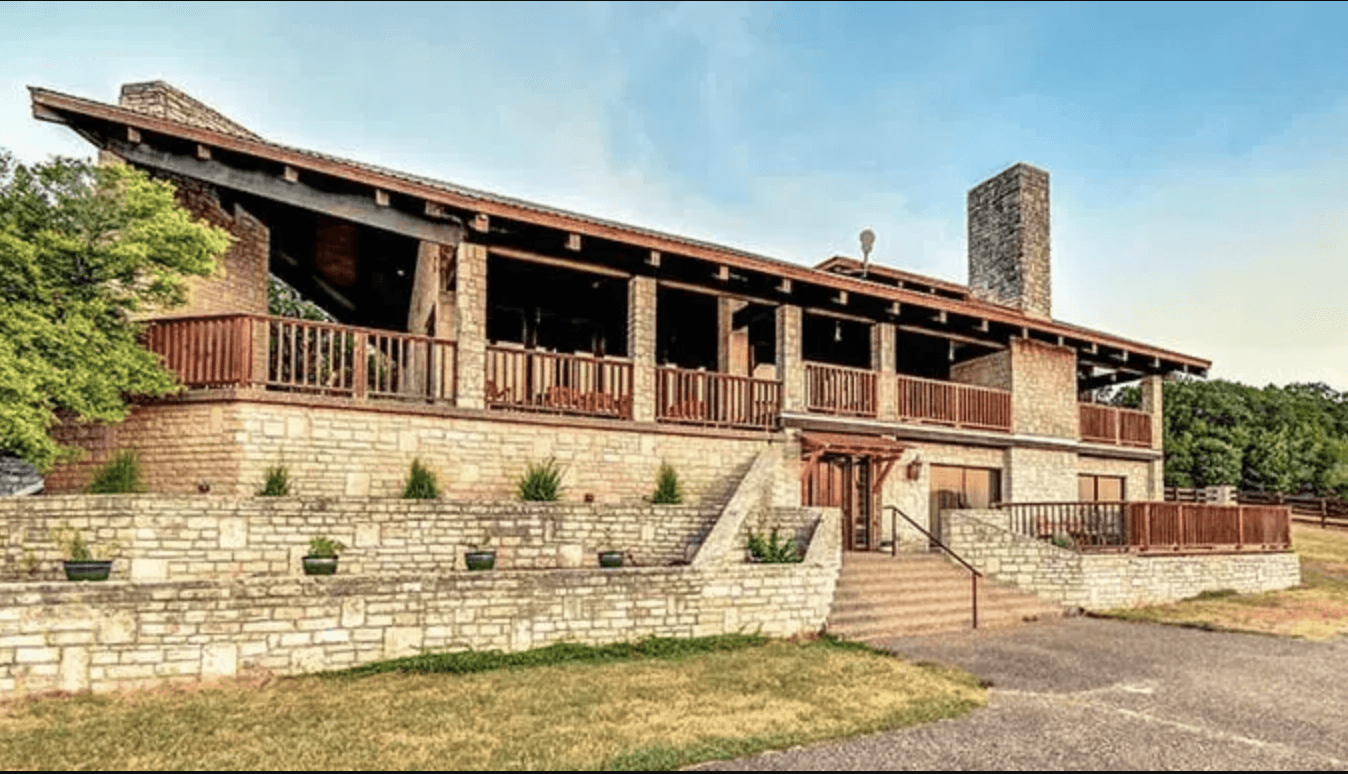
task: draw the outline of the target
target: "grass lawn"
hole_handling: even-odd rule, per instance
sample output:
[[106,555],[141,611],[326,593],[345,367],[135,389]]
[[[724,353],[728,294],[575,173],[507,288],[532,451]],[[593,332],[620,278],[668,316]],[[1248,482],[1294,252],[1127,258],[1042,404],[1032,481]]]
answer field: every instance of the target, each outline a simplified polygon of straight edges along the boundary
[[1171,604],[1113,611],[1109,614],[1119,618],[1201,626],[1212,628],[1265,633],[1314,639],[1325,639],[1348,634],[1348,530],[1323,529],[1304,525],[1292,524],[1292,546],[1300,557],[1303,585],[1297,588],[1259,594],[1240,595],[1233,592],[1207,593],[1197,598]]
[[651,641],[664,646],[633,653],[630,645],[598,649],[568,646],[520,654],[509,664],[485,663],[480,654],[452,654],[389,662],[388,666],[448,672],[415,673],[369,669],[248,684],[241,681],[200,688],[20,700],[0,705],[0,766],[11,769],[469,769],[665,768],[957,716],[985,704],[985,693],[969,675],[931,666],[910,664],[868,649],[829,641],[788,642],[749,637]]

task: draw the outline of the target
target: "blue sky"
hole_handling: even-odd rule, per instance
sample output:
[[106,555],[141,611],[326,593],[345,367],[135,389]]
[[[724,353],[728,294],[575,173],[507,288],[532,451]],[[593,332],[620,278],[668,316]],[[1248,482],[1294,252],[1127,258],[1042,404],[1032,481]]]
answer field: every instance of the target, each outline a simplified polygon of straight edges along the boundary
[[874,257],[881,263],[964,283],[966,190],[1019,160],[1051,172],[1054,317],[1214,360],[1213,375],[1254,384],[1321,381],[1348,391],[1348,255],[1348,4],[876,4],[299,4],[249,5],[0,3],[0,144],[28,162],[53,154],[88,156],[89,147],[66,129],[32,120],[25,85],[37,85],[114,103],[121,82],[166,79],[270,139],[811,264],[834,254],[858,255],[856,233],[869,226],[878,236]]

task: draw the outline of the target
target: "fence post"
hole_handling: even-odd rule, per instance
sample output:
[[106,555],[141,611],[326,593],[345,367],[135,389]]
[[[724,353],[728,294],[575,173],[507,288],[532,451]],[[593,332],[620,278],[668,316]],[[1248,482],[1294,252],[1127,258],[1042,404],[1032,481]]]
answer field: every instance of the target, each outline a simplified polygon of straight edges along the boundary
[[362,399],[366,396],[368,375],[367,336],[364,332],[357,332],[355,336],[353,363],[353,398]]

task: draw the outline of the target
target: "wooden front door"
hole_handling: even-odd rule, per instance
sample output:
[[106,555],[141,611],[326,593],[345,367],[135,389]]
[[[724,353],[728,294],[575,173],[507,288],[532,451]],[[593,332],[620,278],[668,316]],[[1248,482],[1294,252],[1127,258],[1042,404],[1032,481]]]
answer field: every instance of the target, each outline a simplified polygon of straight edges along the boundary
[[808,506],[839,507],[842,511],[844,547],[848,550],[872,550],[879,546],[879,510],[876,506],[872,483],[874,471],[871,458],[862,456],[825,455],[802,481],[802,503]]

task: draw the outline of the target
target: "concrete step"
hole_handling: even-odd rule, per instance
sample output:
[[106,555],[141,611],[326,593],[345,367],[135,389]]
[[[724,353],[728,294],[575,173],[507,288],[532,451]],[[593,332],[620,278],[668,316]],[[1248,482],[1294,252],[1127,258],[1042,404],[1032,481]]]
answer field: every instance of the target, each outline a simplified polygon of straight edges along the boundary
[[[843,566],[827,625],[828,632],[850,639],[869,641],[893,637],[969,628],[971,624],[969,572],[962,566],[934,554],[901,554],[895,558],[885,553],[844,553]],[[980,627],[1004,626],[1061,615],[1061,608],[1018,590],[991,582],[984,578],[978,584],[978,615]]]

